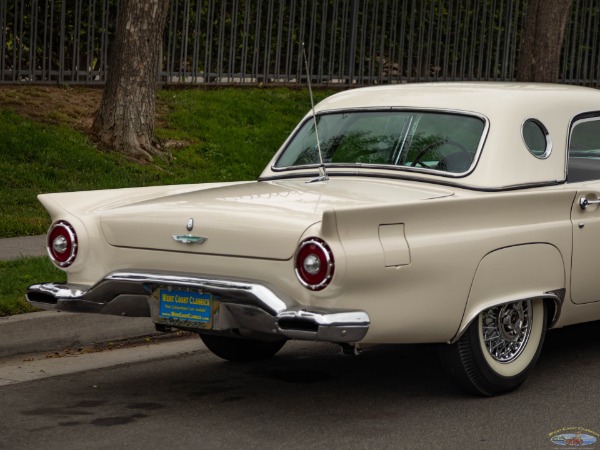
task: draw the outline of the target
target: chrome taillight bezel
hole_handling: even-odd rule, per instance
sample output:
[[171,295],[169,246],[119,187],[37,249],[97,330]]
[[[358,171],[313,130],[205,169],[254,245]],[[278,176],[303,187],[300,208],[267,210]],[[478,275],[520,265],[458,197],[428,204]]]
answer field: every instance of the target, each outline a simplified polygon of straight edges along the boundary
[[[333,277],[335,270],[335,263],[333,254],[329,246],[324,240],[314,237],[310,237],[301,242],[296,251],[294,258],[294,268],[298,281],[306,288],[315,291],[321,290],[327,287],[330,283]],[[310,274],[304,267],[304,260],[313,255],[317,256],[320,262],[320,268],[317,274]]]
[[[73,264],[77,256],[78,250],[78,241],[76,233],[73,227],[68,221],[61,220],[52,224],[47,234],[47,252],[52,262],[60,268],[66,268]],[[62,253],[55,250],[53,245],[55,240],[60,236],[63,236],[67,242],[67,248]]]

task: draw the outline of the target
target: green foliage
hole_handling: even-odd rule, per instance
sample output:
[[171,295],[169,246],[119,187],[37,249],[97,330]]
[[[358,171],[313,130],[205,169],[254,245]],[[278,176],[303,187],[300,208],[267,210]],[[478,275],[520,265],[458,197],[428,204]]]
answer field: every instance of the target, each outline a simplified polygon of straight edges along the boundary
[[[518,41],[518,24],[522,19],[527,2],[493,1],[495,0],[450,2],[438,0],[386,2],[371,0],[357,2],[324,0],[289,2],[216,2],[173,2],[164,46],[172,55],[182,55],[183,59],[169,61],[169,70],[183,74],[198,73],[212,79],[222,70],[254,76],[268,73],[275,78],[288,72],[301,74],[301,41],[306,43],[313,75],[320,81],[320,75],[346,77],[380,77],[381,81],[396,79],[433,79],[455,77],[462,79],[478,76],[500,76],[505,55],[514,52],[513,44]],[[194,48],[199,48],[199,54],[194,56]]]
[[[313,77],[317,83],[334,82],[367,84],[397,81],[470,80],[513,79],[521,32],[528,2],[503,0],[459,1],[425,0],[362,1],[318,0],[280,1],[172,0],[163,39],[162,68],[165,82],[171,75],[179,80],[189,77],[211,83],[232,83],[244,79],[246,83],[301,82],[303,78],[301,42],[306,42]],[[120,2],[116,0],[81,2],[58,0],[22,0],[17,2],[4,2],[4,17],[0,17],[0,41],[4,42],[3,64],[15,81],[33,80],[44,82],[51,80],[78,82],[104,80]],[[600,11],[596,2],[575,1],[566,30],[562,66],[563,80],[597,79],[597,70]]]
[[[24,63],[20,68],[26,76],[28,71],[69,70],[77,71],[89,69],[98,71],[101,62],[105,52],[104,47],[115,31],[119,0],[97,1],[79,3],[61,0],[24,0],[17,2],[6,2],[5,21],[0,20],[4,24],[5,44],[4,62],[8,68],[16,61],[22,59]],[[90,53],[80,52],[84,48]]]
[[31,284],[47,281],[66,282],[66,277],[64,273],[53,266],[51,262],[46,258],[24,258],[22,259],[7,261],[0,261],[0,316],[5,316],[29,312],[35,310],[24,300],[24,293]]

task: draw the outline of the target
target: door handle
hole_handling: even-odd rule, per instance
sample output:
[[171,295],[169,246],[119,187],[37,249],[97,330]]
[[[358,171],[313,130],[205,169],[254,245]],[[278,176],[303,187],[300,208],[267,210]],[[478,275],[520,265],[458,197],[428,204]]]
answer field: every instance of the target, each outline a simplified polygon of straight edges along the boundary
[[589,205],[600,205],[600,199],[594,200],[590,200],[584,196],[581,196],[579,200],[579,205],[582,210],[586,210]]

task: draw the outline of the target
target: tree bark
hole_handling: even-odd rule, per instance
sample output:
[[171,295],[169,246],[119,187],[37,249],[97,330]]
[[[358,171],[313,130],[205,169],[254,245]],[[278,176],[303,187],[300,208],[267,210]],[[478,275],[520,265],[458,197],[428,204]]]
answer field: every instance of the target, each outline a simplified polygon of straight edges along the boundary
[[517,80],[528,82],[543,82],[554,83],[559,80],[560,60],[565,30],[573,0],[529,0],[526,13],[524,28],[521,35],[520,49],[517,66]]
[[154,139],[155,97],[160,52],[169,3],[167,0],[122,0],[112,53],[100,107],[95,115],[92,130],[94,134],[100,141],[113,149],[133,158],[143,161],[152,161],[152,156],[161,153]]

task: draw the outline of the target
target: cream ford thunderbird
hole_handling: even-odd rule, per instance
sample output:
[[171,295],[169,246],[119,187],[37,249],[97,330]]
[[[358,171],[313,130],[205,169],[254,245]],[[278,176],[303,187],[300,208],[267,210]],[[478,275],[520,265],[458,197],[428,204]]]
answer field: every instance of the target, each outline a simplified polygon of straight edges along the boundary
[[30,286],[26,298],[37,307],[67,311],[151,317],[158,330],[182,329],[197,332],[210,350],[226,360],[249,361],[273,356],[289,339],[337,342],[348,352],[381,343],[439,343],[442,364],[463,389],[489,396],[512,390],[524,381],[538,359],[547,329],[600,319],[600,101],[600,92],[589,88],[535,84],[453,83],[372,87],[347,91],[331,96],[312,109],[279,150],[257,181],[48,194],[38,196],[54,220],[47,239],[50,259],[68,274],[68,284],[47,283]]

